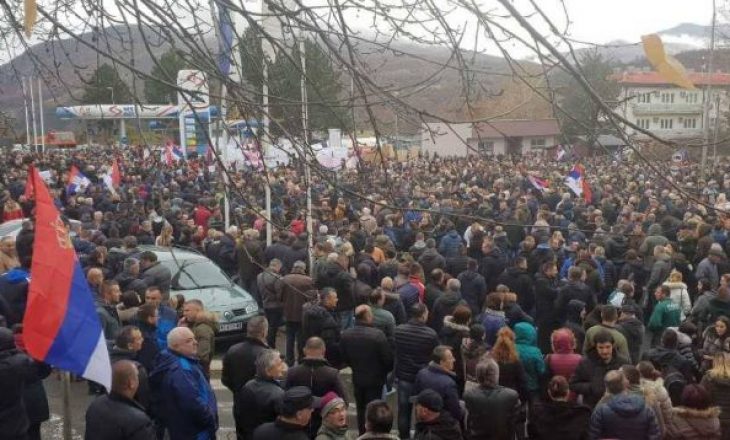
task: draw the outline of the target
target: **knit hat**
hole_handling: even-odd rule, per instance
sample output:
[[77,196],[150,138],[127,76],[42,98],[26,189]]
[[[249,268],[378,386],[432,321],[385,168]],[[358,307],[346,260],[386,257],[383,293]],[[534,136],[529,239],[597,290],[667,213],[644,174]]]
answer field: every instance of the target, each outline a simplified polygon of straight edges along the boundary
[[321,399],[320,407],[320,411],[322,418],[326,417],[330,411],[334,410],[339,404],[345,405],[345,401],[334,392],[330,391],[324,395]]

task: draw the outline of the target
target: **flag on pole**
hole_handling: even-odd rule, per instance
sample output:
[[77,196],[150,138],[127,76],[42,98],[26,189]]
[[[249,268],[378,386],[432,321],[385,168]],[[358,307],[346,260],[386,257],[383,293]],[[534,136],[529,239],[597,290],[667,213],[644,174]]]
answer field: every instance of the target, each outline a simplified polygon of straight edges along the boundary
[[91,183],[90,179],[81,172],[76,165],[72,165],[71,169],[68,175],[67,184],[67,192],[70,194],[75,194],[80,192],[84,192]]
[[172,142],[168,141],[164,150],[163,151],[163,159],[168,166],[172,165],[178,161],[184,159],[183,153],[179,146],[173,144]]
[[220,2],[216,2],[218,9],[219,43],[218,66],[221,73],[224,77],[228,77],[230,73],[230,69],[232,64],[232,53],[234,29],[229,10],[225,5]]
[[587,203],[590,203],[592,199],[592,192],[590,186],[586,180],[585,175],[585,170],[583,166],[579,164],[575,164],[569,173],[565,180],[566,185],[578,196],[582,196]]
[[549,186],[549,181],[528,174],[528,179],[533,186],[537,189],[542,192]]
[[111,369],[108,351],[102,328],[94,304],[91,292],[70,239],[68,229],[62,220],[45,184],[37,171],[33,169],[32,177],[36,202],[35,235],[27,306],[23,321],[25,345],[30,356],[60,369],[74,373],[105,386],[108,391],[111,387]]
[[116,189],[121,182],[121,175],[118,164],[116,159],[115,159],[108,173],[103,176],[103,180],[106,186],[113,195],[117,195]]

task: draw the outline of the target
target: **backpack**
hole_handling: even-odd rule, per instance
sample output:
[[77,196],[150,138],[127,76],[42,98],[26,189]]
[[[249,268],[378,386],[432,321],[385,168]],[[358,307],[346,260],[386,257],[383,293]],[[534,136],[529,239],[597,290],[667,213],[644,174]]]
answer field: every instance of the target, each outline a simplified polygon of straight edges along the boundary
[[663,371],[662,374],[664,382],[664,386],[667,391],[673,406],[679,406],[681,403],[681,399],[682,393],[687,383],[685,376],[677,369],[671,366],[667,366]]

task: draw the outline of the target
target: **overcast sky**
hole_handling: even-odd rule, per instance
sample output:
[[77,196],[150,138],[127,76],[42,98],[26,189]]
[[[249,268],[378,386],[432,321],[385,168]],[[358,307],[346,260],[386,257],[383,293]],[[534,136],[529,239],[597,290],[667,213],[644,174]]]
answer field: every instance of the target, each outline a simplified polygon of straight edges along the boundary
[[[565,0],[572,23],[571,32],[573,38],[590,40],[592,42],[602,43],[619,39],[630,41],[638,41],[641,35],[663,30],[685,22],[710,25],[712,10],[712,0]],[[550,15],[557,18],[562,14],[557,0],[548,0],[544,6],[550,8]],[[718,0],[718,8],[725,0]]]

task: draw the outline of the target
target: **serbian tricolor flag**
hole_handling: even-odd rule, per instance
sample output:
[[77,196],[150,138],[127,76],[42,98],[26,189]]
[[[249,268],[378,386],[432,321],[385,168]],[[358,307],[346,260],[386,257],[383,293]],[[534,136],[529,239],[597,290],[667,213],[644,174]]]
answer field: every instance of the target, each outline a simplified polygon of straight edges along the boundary
[[168,166],[172,165],[178,161],[184,159],[184,155],[182,151],[179,146],[175,145],[171,142],[168,141],[163,152],[163,159]]
[[35,168],[32,174],[36,203],[35,232],[31,273],[26,310],[23,321],[25,345],[30,356],[62,370],[66,370],[103,385],[109,390],[111,386],[111,368],[107,346],[99,319],[95,309],[93,297],[70,239],[68,229],[60,217],[46,186]]
[[579,164],[575,164],[565,180],[566,185],[578,196],[583,196],[584,200],[589,204],[592,200],[592,192],[590,186],[586,180],[585,175],[585,170],[583,166]]
[[67,192],[70,194],[75,194],[80,192],[84,192],[91,182],[78,168],[76,165],[72,165],[71,169],[69,172],[67,182]]
[[528,179],[533,186],[533,187],[542,192],[549,186],[549,181],[528,174]]
[[120,185],[121,181],[121,173],[118,164],[117,160],[115,159],[110,170],[103,178],[104,183],[111,193],[116,195],[116,188]]

